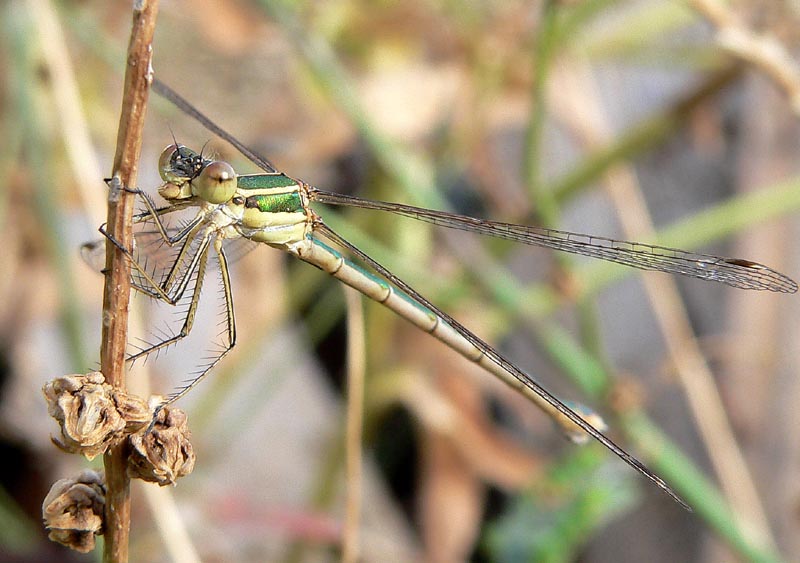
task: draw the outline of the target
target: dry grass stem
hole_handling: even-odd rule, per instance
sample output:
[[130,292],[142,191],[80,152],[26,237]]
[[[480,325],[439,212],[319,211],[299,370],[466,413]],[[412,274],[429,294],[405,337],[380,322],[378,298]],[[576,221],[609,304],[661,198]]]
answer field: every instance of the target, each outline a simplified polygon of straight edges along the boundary
[[52,3],[47,0],[28,0],[31,11],[40,29],[41,40],[43,45],[42,54],[45,58],[51,79],[53,98],[58,110],[55,114],[59,122],[61,133],[75,180],[75,185],[84,210],[91,218],[92,224],[99,224],[103,221],[100,214],[103,207],[102,196],[104,190],[100,181],[101,175],[101,167],[92,144],[72,61],[68,55],[67,42]]
[[746,61],[759,69],[776,82],[788,97],[794,113],[800,115],[800,70],[795,61],[779,41],[768,35],[758,34],[748,29],[728,7],[718,0],[691,0],[690,4],[717,29],[717,39],[720,46],[737,57]]

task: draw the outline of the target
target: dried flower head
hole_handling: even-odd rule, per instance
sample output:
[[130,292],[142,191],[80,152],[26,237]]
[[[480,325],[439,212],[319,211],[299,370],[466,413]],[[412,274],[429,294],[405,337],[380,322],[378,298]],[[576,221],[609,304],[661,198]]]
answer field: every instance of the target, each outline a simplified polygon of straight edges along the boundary
[[62,479],[53,484],[42,505],[44,523],[49,532],[49,539],[78,551],[85,553],[94,549],[96,536],[103,533],[103,515],[106,491],[103,473],[86,469],[73,479]]
[[61,429],[61,438],[53,438],[53,442],[63,450],[84,455],[89,459],[104,453],[111,444],[127,433],[133,432],[144,426],[150,419],[150,411],[145,402],[138,398],[113,389],[105,380],[101,372],[92,372],[85,375],[71,375],[57,378],[47,383],[43,389],[48,405],[48,413],[59,422]]
[[138,478],[161,485],[174,484],[177,479],[190,473],[194,468],[195,456],[191,443],[186,414],[180,409],[165,407],[158,412],[155,422],[150,430],[130,437],[131,451],[129,456],[128,473],[133,478]]

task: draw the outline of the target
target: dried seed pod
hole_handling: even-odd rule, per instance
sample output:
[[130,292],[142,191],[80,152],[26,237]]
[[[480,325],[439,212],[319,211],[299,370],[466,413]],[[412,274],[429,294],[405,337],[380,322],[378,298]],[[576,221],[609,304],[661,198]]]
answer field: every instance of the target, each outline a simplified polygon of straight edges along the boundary
[[105,452],[110,444],[124,435],[139,429],[150,420],[150,410],[144,401],[136,397],[114,390],[112,386],[106,383],[101,372],[92,372],[85,375],[72,375],[57,378],[47,383],[43,389],[48,405],[48,413],[59,422],[61,429],[61,438],[53,438],[53,442],[63,450],[74,453],[79,453],[90,459]]
[[113,396],[117,411],[126,423],[125,433],[129,434],[133,434],[146,427],[151,422],[153,414],[153,409],[149,407],[147,403],[137,396],[128,394],[120,391],[115,391]]
[[128,474],[133,478],[138,478],[161,485],[174,484],[177,479],[190,473],[194,468],[195,456],[191,443],[186,414],[180,409],[165,407],[159,411],[152,428],[148,431],[130,436],[131,451],[129,455]]
[[46,527],[49,531],[48,539],[84,553],[94,550],[96,536],[103,533],[103,515],[106,490],[103,472],[85,470],[74,479],[62,479],[53,484],[42,505],[43,519]]

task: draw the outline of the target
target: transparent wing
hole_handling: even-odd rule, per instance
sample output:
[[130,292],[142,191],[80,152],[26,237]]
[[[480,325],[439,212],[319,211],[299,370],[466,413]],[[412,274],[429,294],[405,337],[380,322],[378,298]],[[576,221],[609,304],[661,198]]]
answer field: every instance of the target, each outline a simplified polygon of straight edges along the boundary
[[[170,246],[165,241],[160,231],[156,228],[155,221],[149,213],[143,211],[134,216],[134,245],[132,257],[148,274],[155,282],[165,282],[173,268],[178,268],[173,277],[176,283],[186,275],[188,266],[197,251],[200,240],[197,236],[188,241],[189,247],[180,263],[176,264],[180,251],[181,244]],[[87,265],[97,272],[101,272],[105,266],[105,237],[83,244],[80,249],[82,258]],[[167,234],[171,236],[183,230],[196,212],[196,208],[186,207],[160,216]],[[225,240],[223,246],[229,263],[235,262],[259,246],[256,242],[243,238]],[[150,284],[138,270],[134,269],[131,274],[134,287],[142,293],[152,293]],[[218,261],[209,261],[209,271],[218,270]]]
[[446,212],[435,211],[402,204],[370,200],[321,190],[310,186],[309,193],[312,200],[327,204],[354,207],[384,211],[449,228],[463,230],[531,245],[573,253],[614,262],[640,269],[658,271],[723,283],[736,288],[791,293],[797,292],[798,284],[788,277],[764,265],[747,260],[690,252],[672,248],[551,229],[485,220]]

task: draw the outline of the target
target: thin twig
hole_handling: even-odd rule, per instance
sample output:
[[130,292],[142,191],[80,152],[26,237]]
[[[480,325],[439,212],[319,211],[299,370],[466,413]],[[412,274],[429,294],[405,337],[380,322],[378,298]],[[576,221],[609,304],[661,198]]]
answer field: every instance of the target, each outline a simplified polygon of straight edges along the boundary
[[786,93],[795,114],[800,114],[800,68],[781,43],[774,37],[752,31],[742,24],[737,15],[719,0],[691,0],[690,4],[716,28],[717,40],[720,46],[735,56],[746,61],[759,69],[773,80]]
[[[123,187],[136,185],[136,169],[141,150],[141,137],[152,72],[152,41],[158,8],[158,0],[137,0],[134,5],[132,32],[129,44],[121,115],[108,204],[107,230],[124,248],[131,248],[133,239],[131,223],[135,197]],[[113,245],[108,244],[106,262],[107,276],[104,290],[101,358],[101,369],[108,383],[121,390],[125,390],[124,365],[127,337],[128,313],[130,294],[130,265],[124,254]],[[112,447],[104,457],[107,487],[105,518],[105,539],[104,562],[123,563],[128,561],[128,541],[130,521],[130,485],[126,470],[126,447],[124,443]]]
[[364,393],[365,359],[365,331],[361,295],[353,289],[344,288],[347,307],[347,326],[348,330],[347,353],[348,358],[346,432],[346,503],[342,542],[342,562],[347,563],[354,563],[359,560],[359,529],[361,502],[362,437]]
[[153,520],[160,534],[167,553],[173,563],[200,563],[201,559],[192,541],[187,529],[186,524],[182,518],[173,494],[168,488],[158,486],[152,483],[145,483],[140,481],[141,485],[138,490],[143,494],[148,503]]

